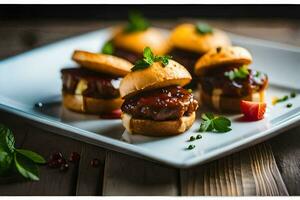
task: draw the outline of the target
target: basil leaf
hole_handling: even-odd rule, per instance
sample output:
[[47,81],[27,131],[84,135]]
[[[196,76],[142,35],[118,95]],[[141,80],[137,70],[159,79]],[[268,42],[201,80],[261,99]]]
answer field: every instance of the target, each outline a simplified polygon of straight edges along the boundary
[[199,131],[201,132],[212,131],[213,129],[213,125],[211,120],[207,120],[209,121],[205,121],[201,123]]
[[34,162],[39,164],[43,164],[46,163],[45,159],[40,155],[32,151],[23,149],[16,149],[17,152],[28,158]]
[[203,113],[201,116],[202,120],[199,130],[200,132],[211,131],[217,132],[221,133],[230,131],[231,130],[230,125],[231,127],[231,121],[228,119],[224,117],[220,116],[215,116],[211,113]]
[[214,119],[214,115],[211,113],[203,113],[201,116],[202,119],[205,120],[210,120]]
[[196,25],[196,29],[197,33],[204,35],[205,34],[209,34],[213,33],[213,28],[207,24],[203,23],[199,23],[197,24]]
[[2,147],[5,151],[13,153],[15,148],[14,149],[15,142],[14,137],[11,131],[11,130],[4,126],[5,125],[0,124],[0,147]]
[[129,33],[134,32],[147,30],[150,25],[149,21],[144,18],[141,13],[137,12],[130,12],[129,15],[128,19],[128,23],[124,30],[125,33]]
[[16,168],[21,175],[26,178],[37,181],[39,180],[38,173],[38,169],[34,162],[22,155],[23,154],[14,153],[14,159]]
[[155,56],[154,61],[157,62],[161,62],[164,66],[168,65],[169,61],[169,59],[173,58],[172,57],[168,55],[164,55],[166,56]]
[[231,125],[231,121],[228,119],[224,117],[218,117],[213,120],[213,125],[214,129],[218,132],[225,133],[223,132],[227,132],[233,129],[229,128]]
[[102,48],[101,52],[104,54],[112,55],[114,52],[114,47],[112,42],[110,41],[109,41],[105,43]]
[[152,61],[153,61],[154,57],[153,53],[149,47],[146,47],[144,50],[143,54],[144,58],[146,58]]
[[11,167],[12,162],[13,158],[13,154],[7,152],[0,148],[0,176],[6,174],[6,172],[8,172]]
[[231,80],[233,80],[237,78],[242,79],[246,78],[249,74],[249,71],[246,66],[243,66],[239,68],[235,68],[234,70],[228,71],[224,73],[224,76],[226,76]]
[[143,60],[138,60],[135,65],[131,68],[131,71],[135,71],[144,69],[149,67],[150,65],[150,64]]

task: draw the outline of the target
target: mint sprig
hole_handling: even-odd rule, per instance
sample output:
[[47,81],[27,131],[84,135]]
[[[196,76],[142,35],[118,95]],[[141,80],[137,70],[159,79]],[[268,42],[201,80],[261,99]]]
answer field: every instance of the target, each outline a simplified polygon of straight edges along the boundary
[[0,176],[7,175],[8,172],[12,171],[12,168],[14,168],[24,177],[33,180],[39,180],[38,173],[38,168],[36,164],[43,164],[46,162],[44,158],[38,154],[32,151],[28,150],[15,148],[15,140],[12,131],[0,123]]
[[210,131],[219,133],[223,133],[233,130],[229,127],[231,126],[231,122],[228,118],[221,116],[216,116],[211,113],[203,113],[201,117],[202,121],[199,130],[201,132],[210,132]]
[[112,55],[114,52],[114,47],[112,42],[111,41],[107,41],[103,46],[101,50],[102,53],[105,54]]
[[242,79],[246,78],[249,74],[249,71],[245,65],[239,68],[236,68],[232,70],[228,71],[224,73],[224,76],[228,77],[231,81],[232,80],[239,78],[237,79]]
[[205,23],[200,23],[196,24],[196,29],[197,33],[202,34],[200,35],[211,34],[213,33],[213,28],[209,25]]
[[147,30],[150,26],[150,25],[149,21],[145,18],[143,16],[141,13],[134,11],[135,12],[130,12],[128,18],[128,23],[126,27],[124,28],[124,32],[126,33],[130,33],[134,32],[143,31]]
[[168,55],[161,56],[157,56],[153,54],[153,53],[149,47],[146,47],[144,50],[143,55],[143,59],[136,61],[135,65],[131,68],[131,71],[133,71],[145,69],[147,68],[155,62],[161,62],[164,66],[168,65],[169,61],[172,57]]

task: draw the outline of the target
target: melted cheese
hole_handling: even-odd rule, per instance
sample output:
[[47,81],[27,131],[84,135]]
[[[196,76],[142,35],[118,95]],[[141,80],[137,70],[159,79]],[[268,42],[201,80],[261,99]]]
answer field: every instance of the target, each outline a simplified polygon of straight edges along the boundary
[[260,93],[253,93],[252,95],[252,99],[250,99],[254,102],[260,102]]
[[222,92],[222,90],[220,89],[213,89],[212,96],[212,103],[213,107],[217,109],[218,111],[220,108],[220,100]]
[[122,120],[123,124],[126,129],[128,133],[132,134],[130,122],[131,122],[131,117],[132,119],[131,115],[130,115],[123,113],[122,116]]
[[88,87],[88,82],[86,80],[82,79],[81,79],[77,85],[75,92],[76,95],[81,95],[85,89],[86,90]]

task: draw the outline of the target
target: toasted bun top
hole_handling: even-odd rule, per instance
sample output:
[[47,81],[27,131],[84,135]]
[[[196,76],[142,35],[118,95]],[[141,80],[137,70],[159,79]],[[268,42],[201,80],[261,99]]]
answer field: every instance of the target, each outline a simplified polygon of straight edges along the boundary
[[171,42],[174,47],[176,47],[187,50],[195,52],[202,54],[208,51],[213,48],[220,46],[227,46],[231,45],[230,39],[228,37],[225,32],[222,31],[217,29],[213,29],[213,33],[206,34],[200,35],[202,34],[197,33],[195,24],[182,24],[176,27],[175,27],[171,34]]
[[115,56],[103,54],[93,53],[85,51],[83,51],[75,50],[73,54],[72,59],[83,67],[92,70],[99,72],[106,73],[118,76],[124,76],[130,72],[130,70],[133,66],[133,64],[126,60]]
[[202,70],[208,67],[221,67],[227,65],[227,66],[231,64],[236,65],[247,65],[251,63],[252,61],[252,57],[250,53],[247,49],[240,47],[235,46],[231,46],[229,47],[219,47],[211,50],[201,57],[198,60],[195,65],[195,73],[199,75],[200,73],[201,75]]
[[137,92],[143,90],[147,90],[175,85],[183,86],[187,84],[192,80],[191,76],[185,67],[184,67],[175,61],[171,60],[170,59],[168,65],[164,66],[160,62],[156,62],[147,68],[142,70],[133,71],[126,75],[122,80],[120,86],[120,94],[122,98],[128,95],[133,95]]
[[158,29],[154,28],[150,28],[146,29],[148,30],[129,33],[124,33],[123,28],[118,28],[120,29],[116,29],[116,33],[112,39],[113,42],[115,46],[129,50],[138,53],[142,54],[145,47],[150,47],[154,54],[157,54],[162,55],[168,52],[170,47],[170,43],[167,36],[160,32]]

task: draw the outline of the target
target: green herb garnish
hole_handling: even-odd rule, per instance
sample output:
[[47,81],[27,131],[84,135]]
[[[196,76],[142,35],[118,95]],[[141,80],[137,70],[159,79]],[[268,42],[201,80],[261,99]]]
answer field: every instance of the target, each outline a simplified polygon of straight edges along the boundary
[[144,58],[141,60],[136,61],[135,65],[131,68],[131,71],[141,70],[147,68],[155,62],[161,62],[164,66],[168,65],[169,61],[170,58],[171,60],[171,56],[167,55],[163,56],[155,56],[149,47],[147,47],[144,49],[143,56]]
[[112,42],[111,41],[107,41],[103,46],[101,52],[104,54],[112,55],[114,52],[114,47]]
[[287,101],[289,97],[286,95],[281,98],[279,98],[275,97],[272,102],[273,106],[274,105],[281,102]]
[[191,136],[189,140],[190,141],[194,141],[196,138],[193,136]]
[[199,133],[196,137],[196,139],[201,139],[202,137]]
[[287,108],[291,108],[293,104],[292,103],[288,103],[286,106]]
[[291,92],[290,96],[291,98],[295,98],[296,96],[296,92]]
[[213,29],[210,25],[203,23],[199,23],[197,24],[196,25],[196,29],[197,33],[204,35],[205,34],[209,34],[213,33]]
[[129,13],[128,22],[127,26],[124,28],[124,32],[126,33],[130,33],[135,32],[147,30],[150,25],[149,21],[143,17],[141,13],[134,11],[136,12],[131,12]]
[[224,75],[228,77],[231,80],[233,80],[237,78],[242,79],[246,78],[249,74],[249,72],[246,66],[245,65],[239,68],[236,68],[230,71],[225,72]]
[[195,147],[196,146],[192,144],[188,146],[187,149],[190,150],[194,149]]
[[44,158],[38,154],[32,151],[23,149],[19,149],[15,148],[15,142],[14,137],[12,133],[8,128],[3,125],[0,124],[0,176],[8,175],[6,174],[11,171],[13,167],[14,168],[24,177],[33,180],[39,180],[38,173],[38,168],[36,164],[43,164],[46,162]]
[[202,121],[199,130],[201,132],[211,131],[216,132],[223,133],[233,130],[229,127],[231,126],[231,122],[228,118],[221,116],[215,116],[211,113],[203,113],[201,117]]

